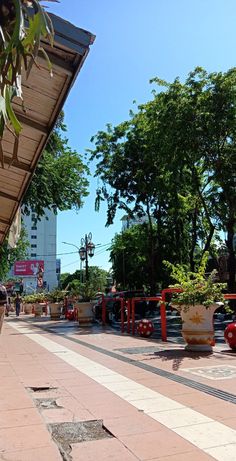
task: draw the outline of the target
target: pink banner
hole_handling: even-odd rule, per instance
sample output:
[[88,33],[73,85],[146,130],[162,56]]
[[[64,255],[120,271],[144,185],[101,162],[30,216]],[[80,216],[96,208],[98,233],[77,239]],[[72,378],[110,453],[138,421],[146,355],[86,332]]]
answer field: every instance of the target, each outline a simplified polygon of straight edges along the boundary
[[14,265],[14,275],[19,276],[33,276],[38,277],[39,273],[43,273],[44,271],[44,261],[42,260],[28,260],[24,261],[16,261]]

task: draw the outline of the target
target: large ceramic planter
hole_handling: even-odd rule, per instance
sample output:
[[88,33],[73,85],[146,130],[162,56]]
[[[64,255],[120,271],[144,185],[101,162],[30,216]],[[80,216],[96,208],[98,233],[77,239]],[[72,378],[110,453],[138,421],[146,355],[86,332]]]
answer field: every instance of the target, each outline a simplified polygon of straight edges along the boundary
[[94,316],[92,308],[92,303],[88,302],[80,302],[73,305],[77,312],[77,319],[81,327],[84,326],[91,326],[94,320]]
[[44,303],[35,303],[34,305],[34,309],[35,317],[41,317],[43,313],[43,309]]
[[186,350],[192,351],[207,352],[212,352],[212,347],[215,343],[214,338],[214,330],[213,315],[216,309],[222,305],[222,303],[216,303],[211,305],[207,308],[202,305],[187,306],[187,308],[181,308],[182,328],[182,335],[186,343],[187,343]]
[[51,303],[49,304],[50,312],[50,316],[52,320],[59,320],[61,316],[62,308],[63,307],[62,303]]
[[0,306],[0,334],[2,329],[4,319],[5,311],[5,306]]
[[24,313],[27,314],[32,314],[32,304],[30,303],[25,303],[23,306]]

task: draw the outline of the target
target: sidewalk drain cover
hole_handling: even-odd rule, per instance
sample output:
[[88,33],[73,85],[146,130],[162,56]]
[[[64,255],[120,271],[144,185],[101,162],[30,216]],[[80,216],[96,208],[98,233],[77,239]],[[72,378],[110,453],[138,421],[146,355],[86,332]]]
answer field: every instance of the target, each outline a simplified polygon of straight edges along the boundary
[[164,349],[153,346],[150,346],[146,347],[136,347],[130,348],[114,349],[117,351],[122,352],[128,354],[139,354],[152,353],[159,352],[163,350]]
[[45,398],[41,399],[35,399],[36,406],[41,409],[58,409],[62,408],[62,407],[58,405],[55,399],[51,398]]
[[71,444],[75,443],[79,443],[87,441],[99,440],[101,439],[114,437],[103,425],[103,420],[91,420],[93,421],[77,422],[71,422],[57,423],[49,424],[48,427],[52,435],[52,437],[58,446],[59,449],[64,460],[71,460],[72,458],[69,454],[72,449]]

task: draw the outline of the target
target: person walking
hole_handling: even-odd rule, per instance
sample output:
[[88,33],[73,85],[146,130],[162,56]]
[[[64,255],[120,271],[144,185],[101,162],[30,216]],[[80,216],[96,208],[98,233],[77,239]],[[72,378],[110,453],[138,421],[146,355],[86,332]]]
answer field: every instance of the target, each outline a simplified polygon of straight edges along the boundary
[[16,316],[18,317],[20,313],[21,304],[21,300],[18,293],[17,294],[15,300],[15,304]]
[[0,284],[0,334],[1,332],[2,326],[3,324],[5,309],[7,301],[7,293],[6,289],[4,285]]

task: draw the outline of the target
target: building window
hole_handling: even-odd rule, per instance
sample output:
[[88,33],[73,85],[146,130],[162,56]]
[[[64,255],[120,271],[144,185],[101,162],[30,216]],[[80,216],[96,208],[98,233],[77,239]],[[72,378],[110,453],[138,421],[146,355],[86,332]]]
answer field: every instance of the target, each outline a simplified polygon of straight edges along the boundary
[[31,257],[36,257],[38,255],[35,253],[31,253]]
[[31,244],[31,248],[37,248],[37,244]]
[[31,239],[37,239],[37,236],[35,235],[31,235]]
[[32,230],[37,230],[37,227],[36,226],[32,226],[31,229]]

